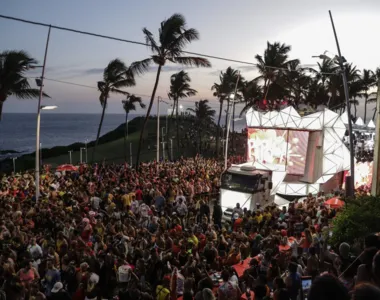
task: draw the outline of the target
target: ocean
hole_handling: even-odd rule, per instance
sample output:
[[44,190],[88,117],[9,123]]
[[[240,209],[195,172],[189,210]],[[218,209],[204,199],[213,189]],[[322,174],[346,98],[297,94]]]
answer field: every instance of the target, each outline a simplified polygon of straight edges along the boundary
[[[41,123],[40,140],[43,148],[51,148],[55,146],[65,146],[77,142],[91,141],[95,139],[101,114],[63,114],[47,113],[45,112],[41,114]],[[14,150],[24,154],[35,151],[36,129],[36,114],[28,114],[4,113],[0,125],[0,150]],[[101,135],[113,130],[125,122],[125,115],[121,114],[106,114],[104,118]],[[245,119],[235,121],[235,131],[241,131],[245,126]],[[226,117],[222,116],[221,121],[223,126]],[[129,120],[133,119],[136,115],[130,114]],[[10,155],[0,154],[0,159]]]

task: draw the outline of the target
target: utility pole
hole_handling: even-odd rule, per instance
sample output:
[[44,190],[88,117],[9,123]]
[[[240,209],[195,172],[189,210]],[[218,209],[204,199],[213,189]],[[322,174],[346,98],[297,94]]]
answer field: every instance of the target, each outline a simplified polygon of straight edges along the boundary
[[161,98],[162,97],[158,96],[157,105],[157,135],[156,146],[157,150],[156,154],[157,168],[158,170],[159,157],[160,147],[159,143],[160,145],[160,104]]
[[341,54],[340,47],[335,27],[331,11],[329,10],[330,19],[337,47],[339,61],[339,65],[342,73],[343,84],[345,96],[346,108],[348,119],[348,126],[350,145],[350,176],[346,176],[346,196],[354,197],[354,187],[355,179],[354,181],[355,176],[354,172],[355,168],[355,156],[353,140],[353,132],[352,128],[351,115],[349,99],[349,92],[345,68],[343,64],[343,59]]
[[69,156],[69,164],[72,164],[72,152],[73,152],[71,149],[69,152],[68,150]]
[[380,115],[379,117],[380,111],[380,77],[378,80],[377,100],[376,104],[375,135],[375,142],[374,155],[373,168],[372,181],[371,194],[374,196],[379,196],[380,194],[380,169],[379,171],[380,165]]
[[132,167],[133,162],[132,157],[132,143],[130,143],[130,166]]

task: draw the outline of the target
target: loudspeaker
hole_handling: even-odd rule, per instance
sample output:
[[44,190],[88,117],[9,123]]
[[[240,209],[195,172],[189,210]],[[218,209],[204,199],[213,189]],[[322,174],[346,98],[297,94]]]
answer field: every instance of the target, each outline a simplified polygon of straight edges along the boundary
[[266,184],[266,189],[267,189],[271,190],[273,186],[273,183],[271,181],[267,181]]
[[345,185],[346,197],[353,197],[352,191],[354,191],[353,185],[353,181],[351,176],[346,176],[345,179]]

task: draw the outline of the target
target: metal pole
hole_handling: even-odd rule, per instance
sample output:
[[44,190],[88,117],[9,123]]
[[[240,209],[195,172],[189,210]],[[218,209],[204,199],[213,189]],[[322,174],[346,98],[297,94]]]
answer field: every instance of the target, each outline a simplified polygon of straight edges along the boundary
[[349,140],[350,144],[350,178],[346,178],[351,182],[346,187],[346,196],[354,197],[355,170],[354,172],[355,166],[355,157],[353,137],[350,106],[349,103],[349,92],[346,74],[342,58],[338,39],[333,19],[331,11],[329,9],[329,13],[332,26],[337,47],[339,58],[339,64],[341,69],[344,87],[345,98],[348,121]]
[[171,155],[171,159],[174,160],[173,157],[173,141],[174,140],[170,139],[170,147]]
[[87,140],[85,143],[85,161],[86,165],[88,160],[87,159]]
[[72,150],[70,150],[69,152],[68,150],[69,156],[69,163],[72,164]]
[[16,166],[15,161],[17,158],[18,157],[14,157],[13,159],[12,157],[13,163],[13,172],[16,173]]
[[[228,147],[229,135],[231,119],[231,113],[227,113],[230,114],[227,116],[228,120],[227,125],[226,142],[225,151],[225,170],[227,169],[227,165],[228,151]],[[234,99],[232,99],[232,105],[233,105],[235,97],[236,97],[237,88],[240,77],[240,73],[239,72],[237,79],[235,87],[234,95]],[[227,109],[229,112],[229,105]]]
[[165,148],[164,139],[165,131],[165,127],[162,127],[161,129],[162,133],[161,131],[162,148],[162,152],[163,158],[165,161]]
[[130,143],[130,166],[132,167],[133,162],[132,159],[132,143]]
[[156,155],[157,167],[158,170],[159,155],[160,149],[159,142],[160,144],[160,116],[159,118],[160,110],[160,103],[161,99],[158,95],[157,108],[157,139],[156,143],[157,151]]
[[126,122],[127,132],[127,140],[129,136],[129,130],[128,119],[126,120],[127,124]]
[[40,143],[40,154],[39,152],[40,158],[40,170],[42,167],[42,143]]
[[379,117],[380,111],[380,79],[379,77],[378,82],[377,99],[376,106],[375,135],[375,139],[374,143],[375,147],[374,152],[374,158],[373,167],[372,182],[371,193],[374,197],[380,195],[380,152],[380,115]]
[[82,164],[82,149],[84,148],[80,148],[80,164]]
[[40,193],[40,188],[39,184],[40,180],[40,165],[39,158],[40,152],[39,154],[40,138],[40,121],[41,105],[41,101],[43,94],[43,85],[45,70],[47,56],[49,43],[50,38],[51,26],[49,26],[48,34],[46,44],[44,58],[43,66],[42,68],[41,83],[38,102],[37,115],[37,119],[36,140],[35,165],[35,184],[36,188],[35,195],[37,204],[39,199]]

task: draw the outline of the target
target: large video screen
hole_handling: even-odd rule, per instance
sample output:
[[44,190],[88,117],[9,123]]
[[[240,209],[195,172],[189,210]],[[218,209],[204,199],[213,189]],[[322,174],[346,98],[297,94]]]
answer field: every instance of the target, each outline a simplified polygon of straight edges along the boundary
[[300,175],[304,174],[305,168],[305,163],[307,152],[309,133],[308,131],[301,131],[289,130],[288,137],[287,167],[286,169],[288,174]]
[[266,129],[248,128],[248,161],[265,165],[276,168],[276,170],[281,171],[285,171],[286,165],[288,130],[272,129]]
[[289,174],[300,175],[304,174],[307,149],[309,135],[309,131],[299,131],[283,129],[274,129],[248,128],[248,160],[256,164],[262,164],[272,170],[285,171]]

